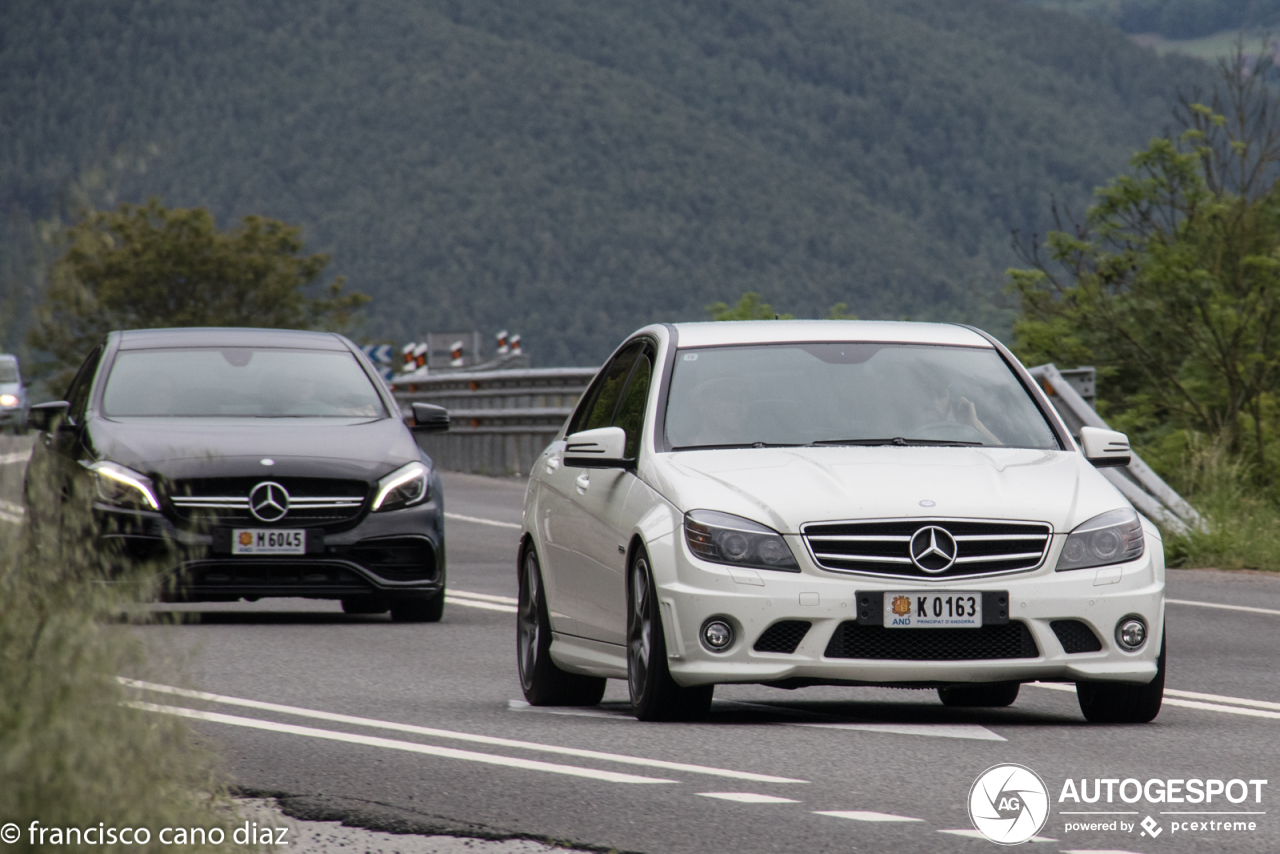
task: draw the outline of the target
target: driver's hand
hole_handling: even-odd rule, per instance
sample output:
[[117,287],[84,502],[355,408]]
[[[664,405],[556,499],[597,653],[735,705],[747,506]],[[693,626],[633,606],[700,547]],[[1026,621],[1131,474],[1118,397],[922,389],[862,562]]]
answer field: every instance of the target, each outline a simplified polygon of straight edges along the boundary
[[955,412],[957,419],[961,422],[977,428],[979,425],[975,404],[966,398],[962,396],[955,405]]

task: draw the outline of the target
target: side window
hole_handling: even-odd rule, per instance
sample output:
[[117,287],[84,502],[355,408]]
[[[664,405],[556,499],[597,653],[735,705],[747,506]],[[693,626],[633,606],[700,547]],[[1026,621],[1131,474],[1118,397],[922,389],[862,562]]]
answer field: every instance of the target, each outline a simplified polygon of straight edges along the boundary
[[69,413],[76,423],[82,423],[89,399],[96,370],[102,355],[103,349],[101,345],[94,349],[82,364],[75,377],[68,389],[66,399],[70,404]]
[[622,428],[626,434],[626,441],[624,455],[627,459],[636,459],[638,455],[646,405],[653,371],[651,352],[645,351],[637,359],[629,381],[623,394],[612,424]]
[[624,349],[606,368],[603,374],[589,392],[587,397],[579,407],[568,429],[568,434],[612,425],[615,410],[624,384],[637,357],[644,348],[644,343],[639,341]]

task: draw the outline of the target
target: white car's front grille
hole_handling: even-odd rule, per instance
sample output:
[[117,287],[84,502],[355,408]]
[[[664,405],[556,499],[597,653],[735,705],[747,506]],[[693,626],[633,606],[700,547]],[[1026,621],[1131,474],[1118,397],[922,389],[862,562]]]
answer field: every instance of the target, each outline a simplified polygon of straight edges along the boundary
[[1014,521],[978,521],[966,519],[920,519],[916,518],[813,523],[802,526],[802,535],[815,563],[826,570],[897,576],[927,580],[940,580],[1034,569],[1043,562],[1051,541],[1052,527],[1045,523]]

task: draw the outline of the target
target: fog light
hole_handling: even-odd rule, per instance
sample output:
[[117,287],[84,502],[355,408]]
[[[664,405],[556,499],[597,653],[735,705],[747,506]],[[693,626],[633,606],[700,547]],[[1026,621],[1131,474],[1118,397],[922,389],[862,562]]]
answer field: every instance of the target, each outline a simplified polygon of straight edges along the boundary
[[1136,650],[1144,644],[1147,631],[1144,621],[1132,617],[1121,620],[1116,629],[1116,638],[1120,645],[1127,650]]
[[734,630],[728,621],[722,618],[713,617],[704,623],[701,632],[701,637],[705,646],[712,651],[717,652],[723,651],[732,645],[734,638]]

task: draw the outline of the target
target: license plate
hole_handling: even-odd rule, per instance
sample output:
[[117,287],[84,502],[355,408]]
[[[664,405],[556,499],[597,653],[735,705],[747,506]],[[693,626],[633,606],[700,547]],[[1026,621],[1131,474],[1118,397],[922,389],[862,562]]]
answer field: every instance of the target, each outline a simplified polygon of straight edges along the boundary
[[884,616],[883,625],[887,628],[936,628],[981,627],[983,594],[979,592],[914,592],[885,592],[883,599]]
[[233,529],[231,540],[231,551],[232,555],[306,554],[306,529]]

